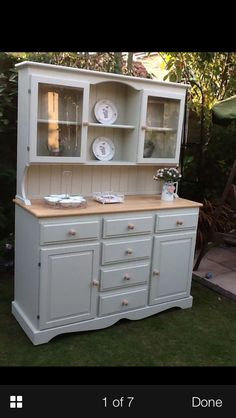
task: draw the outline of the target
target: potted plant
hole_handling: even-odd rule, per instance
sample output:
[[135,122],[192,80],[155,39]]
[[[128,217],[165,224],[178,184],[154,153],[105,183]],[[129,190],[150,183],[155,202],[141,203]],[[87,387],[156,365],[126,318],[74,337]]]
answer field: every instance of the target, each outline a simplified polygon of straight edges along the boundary
[[153,177],[154,180],[161,180],[165,183],[163,183],[161,198],[163,200],[169,201],[173,201],[174,197],[177,197],[178,182],[179,180],[182,176],[178,170],[177,168],[170,168],[166,167],[168,168],[161,168],[157,170]]

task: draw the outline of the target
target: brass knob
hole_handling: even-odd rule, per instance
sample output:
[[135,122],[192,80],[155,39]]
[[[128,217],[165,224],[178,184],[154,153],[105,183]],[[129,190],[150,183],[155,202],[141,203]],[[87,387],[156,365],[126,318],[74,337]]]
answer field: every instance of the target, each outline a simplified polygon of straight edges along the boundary
[[130,278],[131,278],[129,274],[126,273],[124,277],[124,280],[130,280]]
[[68,234],[72,236],[75,236],[76,235],[76,231],[72,229],[70,230],[69,230]]
[[153,275],[159,275],[159,271],[157,270],[153,270]]
[[133,252],[133,250],[129,248],[126,250],[127,255],[128,254],[132,254]]
[[95,279],[92,281],[92,285],[94,286],[98,286],[99,285],[99,281]]
[[128,228],[129,230],[133,230],[135,228],[134,224],[128,224]]
[[181,221],[177,220],[176,223],[176,225],[183,225],[183,221]]
[[122,306],[127,306],[129,302],[127,301],[129,300],[125,299],[122,301]]

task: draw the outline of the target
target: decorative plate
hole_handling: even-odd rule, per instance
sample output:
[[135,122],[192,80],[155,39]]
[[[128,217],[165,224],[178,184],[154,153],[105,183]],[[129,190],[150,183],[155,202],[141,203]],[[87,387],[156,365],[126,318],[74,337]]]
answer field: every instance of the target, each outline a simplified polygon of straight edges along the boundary
[[104,99],[97,102],[94,108],[94,112],[95,116],[98,121],[99,122],[103,124],[111,124],[115,122],[118,116],[117,108],[116,107],[114,103],[108,100]]
[[115,153],[115,148],[114,144],[111,139],[104,137],[99,137],[95,139],[92,146],[93,152],[95,156],[98,160],[104,161],[108,161],[112,159]]

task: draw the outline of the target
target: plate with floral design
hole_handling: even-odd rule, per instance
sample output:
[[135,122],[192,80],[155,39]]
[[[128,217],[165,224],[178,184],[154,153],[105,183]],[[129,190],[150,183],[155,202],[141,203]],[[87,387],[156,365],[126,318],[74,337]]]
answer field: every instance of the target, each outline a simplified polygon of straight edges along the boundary
[[103,137],[99,137],[95,139],[93,143],[92,148],[94,154],[97,159],[103,161],[107,161],[111,160],[114,156],[115,152],[115,146],[113,142],[110,138]]
[[112,124],[117,120],[118,114],[117,109],[114,103],[111,101],[104,99],[97,102],[94,108],[94,113],[97,120],[99,122],[103,124]]

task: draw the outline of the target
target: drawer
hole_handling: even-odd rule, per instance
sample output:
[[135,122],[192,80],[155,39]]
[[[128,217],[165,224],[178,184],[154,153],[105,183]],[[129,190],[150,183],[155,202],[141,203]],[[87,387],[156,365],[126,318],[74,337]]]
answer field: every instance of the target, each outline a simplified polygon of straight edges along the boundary
[[103,295],[99,297],[99,316],[122,312],[142,307],[147,304],[147,289],[137,289],[139,290],[128,292],[124,292],[117,294]]
[[198,213],[189,213],[178,211],[180,212],[170,213],[163,213],[157,214],[156,219],[156,225],[155,232],[159,232],[167,230],[181,230],[186,228],[190,228],[197,227],[198,219]]
[[151,256],[152,238],[142,238],[144,239],[128,240],[123,240],[108,242],[103,242],[102,247],[102,264],[132,260],[143,258],[148,258]]
[[56,242],[75,241],[80,240],[93,239],[97,239],[99,236],[99,223],[98,219],[93,221],[76,222],[70,223],[66,222],[62,223],[45,224],[41,224],[40,237],[40,244],[46,244]]
[[103,226],[103,238],[110,237],[119,236],[126,235],[126,236],[143,233],[151,233],[153,230],[153,225],[154,221],[152,215],[145,216],[129,217],[114,219],[104,219]]
[[118,287],[130,286],[131,285],[144,283],[148,281],[150,273],[150,264],[148,263],[129,266],[129,262],[125,267],[113,268],[105,268],[101,269],[101,279],[100,290],[107,290]]

